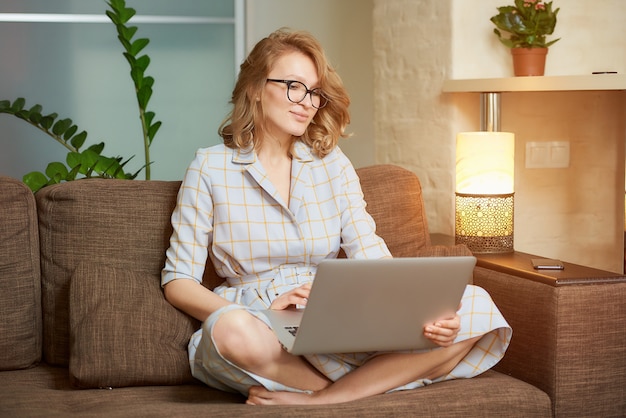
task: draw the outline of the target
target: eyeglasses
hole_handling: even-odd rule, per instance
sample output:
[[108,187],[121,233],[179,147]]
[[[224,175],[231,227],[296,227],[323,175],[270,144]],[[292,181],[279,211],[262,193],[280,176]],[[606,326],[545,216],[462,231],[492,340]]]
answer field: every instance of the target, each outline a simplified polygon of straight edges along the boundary
[[321,89],[317,88],[310,90],[308,88],[304,83],[294,80],[270,79],[269,78],[265,81],[272,82],[283,83],[287,85],[287,99],[293,103],[301,103],[306,97],[308,93],[310,95],[311,103],[314,108],[321,109],[327,104],[328,100],[323,94]]

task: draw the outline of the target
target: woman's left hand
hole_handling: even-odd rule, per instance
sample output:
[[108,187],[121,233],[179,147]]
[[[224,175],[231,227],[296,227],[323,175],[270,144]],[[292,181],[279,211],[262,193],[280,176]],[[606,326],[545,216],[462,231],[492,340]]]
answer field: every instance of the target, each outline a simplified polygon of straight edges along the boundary
[[282,310],[300,305],[301,306],[305,306],[308,300],[311,288],[311,283],[307,283],[305,284],[280,295],[280,296],[271,303],[270,309],[277,310]]
[[458,314],[452,316],[440,319],[431,324],[427,324],[424,328],[424,336],[439,346],[446,347],[452,345],[460,330],[460,318]]

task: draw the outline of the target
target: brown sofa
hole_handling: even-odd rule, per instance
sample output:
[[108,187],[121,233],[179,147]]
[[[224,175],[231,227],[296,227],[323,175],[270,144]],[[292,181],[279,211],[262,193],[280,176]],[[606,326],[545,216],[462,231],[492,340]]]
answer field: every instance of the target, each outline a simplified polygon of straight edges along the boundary
[[[559,322],[552,322],[564,296],[557,293],[540,299],[528,313],[528,301],[543,290],[536,283],[481,269],[481,286],[495,288],[497,303],[512,324],[519,324],[524,333],[513,332],[513,344],[502,362],[504,374],[493,369],[473,379],[440,383],[416,390],[370,397],[359,401],[330,406],[258,407],[244,405],[242,396],[215,390],[198,383],[190,376],[186,350],[187,340],[199,324],[165,302],[159,282],[170,231],[169,218],[180,182],[149,181],[83,180],[51,186],[33,195],[21,182],[4,177],[0,179],[0,416],[248,416],[524,416],[550,416],[579,393],[571,391],[572,382],[563,381],[555,374],[573,342],[551,349],[554,337],[561,338]],[[431,246],[418,179],[413,173],[398,167],[382,165],[358,169],[370,212],[395,256],[466,254],[466,247]],[[622,389],[608,391],[612,405],[601,406],[607,417],[624,411],[624,352],[605,351],[599,342],[592,353],[600,369],[610,358],[616,365],[616,374],[611,376]],[[210,287],[219,282],[211,265],[206,268],[205,285]],[[615,288],[616,302],[624,306],[625,284]],[[573,296],[585,300],[587,289],[582,289]],[[594,330],[589,328],[581,337],[581,345]],[[583,383],[594,376],[579,375]],[[546,323],[533,321],[546,317]],[[593,415],[579,409],[580,415]],[[624,308],[617,313],[625,317]],[[601,342],[603,335],[593,337]]]

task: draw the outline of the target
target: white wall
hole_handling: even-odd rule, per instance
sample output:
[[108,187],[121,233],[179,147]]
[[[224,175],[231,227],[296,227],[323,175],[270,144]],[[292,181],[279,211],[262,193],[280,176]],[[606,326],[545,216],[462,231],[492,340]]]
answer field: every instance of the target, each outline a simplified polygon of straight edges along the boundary
[[[553,0],[553,9],[560,8],[554,35],[548,36],[548,40],[561,39],[550,47],[544,75],[573,75],[590,74],[595,71],[617,71],[623,74],[626,70],[626,50],[623,33],[625,25],[626,2],[622,0]],[[451,74],[451,78],[473,78],[508,77],[512,75],[512,65],[508,48],[504,47],[493,32],[494,26],[488,19],[497,13],[497,7],[513,4],[513,0],[482,0],[478,1],[452,0],[452,59],[454,63]]]
[[[442,84],[446,78],[472,78],[512,76],[509,50],[498,42],[489,18],[497,12],[496,8],[513,2],[498,0],[374,0],[375,85],[377,161],[402,165],[417,173],[422,183],[430,231],[452,234],[454,230],[454,141],[457,132],[479,130],[479,95],[472,93],[442,94]],[[622,271],[623,224],[624,152],[626,97],[624,92],[560,92],[556,93],[502,93],[502,130],[516,133],[515,249],[613,271]],[[626,2],[615,0],[586,1],[582,0],[555,0],[553,5],[561,7],[556,35],[563,38],[550,49],[546,71],[547,75],[588,74],[592,71],[614,70],[624,74],[626,64],[623,31]],[[524,152],[526,141],[566,140],[571,144],[571,163],[568,169],[525,169]]]

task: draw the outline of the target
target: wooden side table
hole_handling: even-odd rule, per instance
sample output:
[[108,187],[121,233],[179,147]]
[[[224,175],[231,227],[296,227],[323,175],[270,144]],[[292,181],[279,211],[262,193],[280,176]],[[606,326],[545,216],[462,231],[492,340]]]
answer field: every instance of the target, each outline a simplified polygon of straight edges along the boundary
[[570,263],[563,262],[564,270],[537,270],[532,267],[531,259],[543,257],[521,252],[515,251],[510,253],[494,254],[477,254],[477,266],[543,283],[556,287],[575,284],[596,284],[618,282],[626,282],[626,277],[622,274],[615,273]]
[[[554,417],[585,416],[626,416],[626,301],[626,275],[601,270],[564,262],[565,270],[534,270],[530,260],[541,256],[516,251],[502,254],[476,254],[477,262],[473,278],[474,284],[487,290],[513,329],[513,336],[505,357],[495,366],[495,370],[518,378],[540,388],[551,397]],[[430,240],[433,245],[454,245],[454,237],[433,233]]]
[[[622,274],[602,270],[570,263],[563,262],[565,268],[561,270],[537,270],[532,267],[531,259],[543,257],[539,255],[535,255],[516,251],[510,253],[488,254],[476,254],[477,266],[512,275],[551,285],[556,287],[568,284],[594,284],[626,281],[626,277]],[[431,245],[454,245],[454,237],[443,234],[431,234]]]

